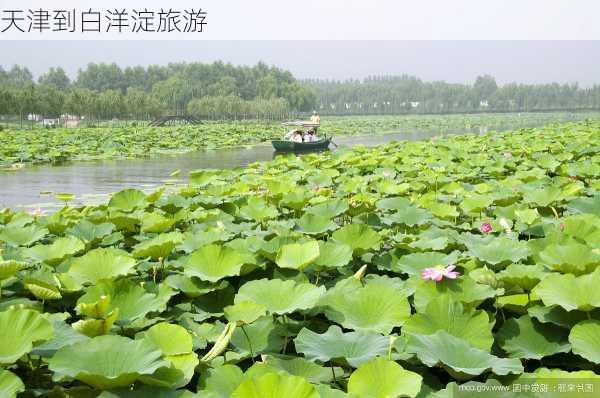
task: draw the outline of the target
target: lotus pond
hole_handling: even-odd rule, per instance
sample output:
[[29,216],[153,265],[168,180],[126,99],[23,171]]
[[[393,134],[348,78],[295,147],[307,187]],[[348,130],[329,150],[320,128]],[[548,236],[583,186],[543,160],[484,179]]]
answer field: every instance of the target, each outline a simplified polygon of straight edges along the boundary
[[[145,127],[104,127],[98,128],[10,130],[0,131],[0,169],[14,171],[27,164],[51,163],[55,164],[73,160],[85,160],[147,157],[159,154],[189,152],[211,149],[251,145],[281,137],[283,130],[280,123],[236,122],[208,122],[196,126]],[[591,117],[598,117],[598,113],[558,113],[551,113],[448,115],[373,116],[359,117],[328,117],[323,120],[322,131],[335,136],[397,132],[431,132],[440,133],[472,131],[476,132],[492,130],[540,126],[553,122],[581,120]]]
[[[599,389],[600,360],[600,122],[589,121],[492,135],[464,135],[425,141],[403,142],[300,157],[288,156],[236,170],[199,170],[191,173],[189,185],[170,193],[163,189],[147,194],[132,188],[116,193],[103,205],[64,208],[50,216],[4,210],[0,215],[0,280],[0,389],[2,397],[187,397],[234,398],[454,397],[460,388],[498,388],[512,384],[576,380]],[[519,396],[537,396],[529,390]]]

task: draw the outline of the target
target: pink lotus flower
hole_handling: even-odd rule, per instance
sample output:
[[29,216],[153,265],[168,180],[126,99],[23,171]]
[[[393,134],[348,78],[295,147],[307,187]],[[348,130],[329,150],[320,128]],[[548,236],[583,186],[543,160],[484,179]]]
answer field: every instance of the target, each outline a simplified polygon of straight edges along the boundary
[[37,216],[41,216],[45,213],[44,210],[41,209],[41,207],[37,207],[36,209],[29,212],[32,215]]
[[454,271],[456,265],[450,265],[446,267],[439,265],[439,266],[427,268],[423,269],[421,273],[422,279],[427,280],[432,280],[436,282],[440,282],[444,277],[450,279],[456,279],[459,275],[458,271]]
[[485,234],[492,232],[493,229],[491,224],[489,223],[484,223],[480,226],[480,231],[483,233],[487,233]]

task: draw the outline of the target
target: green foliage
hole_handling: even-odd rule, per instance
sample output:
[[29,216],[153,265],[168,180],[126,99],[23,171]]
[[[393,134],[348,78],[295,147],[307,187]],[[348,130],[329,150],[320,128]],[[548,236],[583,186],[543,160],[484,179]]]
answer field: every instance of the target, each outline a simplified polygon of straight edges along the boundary
[[[107,202],[90,206],[68,205],[55,214],[33,215],[8,209],[0,212],[0,395],[10,397],[23,391],[23,396],[124,398],[253,397],[277,396],[311,398],[448,396],[462,384],[491,387],[505,381],[548,378],[592,377],[599,362],[600,270],[597,263],[600,216],[597,211],[599,125],[592,121],[489,135],[469,135],[402,143],[299,156],[284,156],[238,169],[194,171],[189,184],[173,185],[149,195],[134,189],[117,192]],[[452,265],[457,275],[445,273],[440,281],[422,279],[425,268],[444,269]],[[191,130],[174,132],[172,140],[179,140]],[[582,172],[574,182],[572,171]],[[489,222],[492,230],[479,228]]]

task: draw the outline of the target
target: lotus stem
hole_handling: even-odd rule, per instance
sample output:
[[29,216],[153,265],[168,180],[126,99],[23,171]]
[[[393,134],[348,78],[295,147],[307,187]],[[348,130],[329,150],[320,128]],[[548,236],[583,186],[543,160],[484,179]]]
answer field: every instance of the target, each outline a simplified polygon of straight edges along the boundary
[[254,354],[254,353],[251,341],[245,329],[244,325],[241,325],[241,329],[248,343],[249,348],[251,356],[252,362],[255,363]]
[[333,378],[333,382],[337,384],[337,382],[334,368],[332,363],[330,361],[330,366],[332,373]]

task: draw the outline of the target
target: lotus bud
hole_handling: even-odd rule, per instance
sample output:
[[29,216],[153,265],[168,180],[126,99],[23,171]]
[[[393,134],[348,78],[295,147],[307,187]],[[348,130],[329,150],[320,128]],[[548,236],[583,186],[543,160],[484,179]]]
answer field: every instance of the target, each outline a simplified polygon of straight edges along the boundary
[[364,276],[366,274],[367,266],[365,263],[353,276],[354,278],[360,281]]
[[202,357],[201,361],[206,362],[210,361],[220,355],[227,347],[231,339],[232,335],[236,328],[236,324],[237,323],[233,322],[228,323],[210,351],[203,357]]
[[501,218],[499,221],[499,223],[504,229],[507,234],[511,232],[511,226],[507,220],[505,218]]

